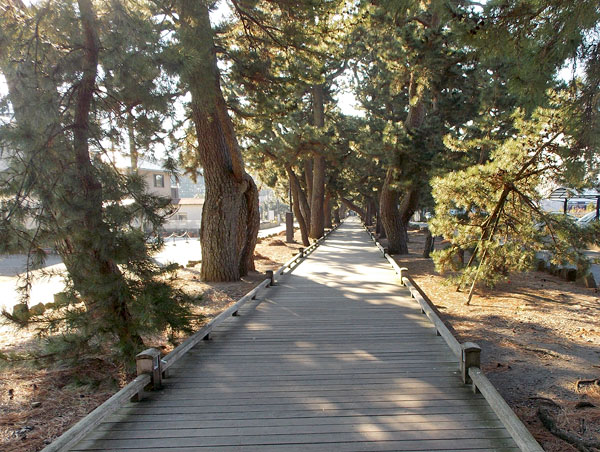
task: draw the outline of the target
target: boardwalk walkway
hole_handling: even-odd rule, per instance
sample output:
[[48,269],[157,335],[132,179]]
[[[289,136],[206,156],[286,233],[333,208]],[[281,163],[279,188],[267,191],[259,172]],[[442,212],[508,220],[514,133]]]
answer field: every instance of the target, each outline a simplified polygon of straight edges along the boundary
[[283,278],[277,287],[268,289],[264,298],[241,309],[240,315],[221,325],[212,335],[212,340],[203,342],[177,363],[164,389],[141,402],[127,405],[101,425],[73,450],[153,451],[443,451],[518,451],[516,445],[481,396],[475,395],[461,382],[454,357],[405,289],[399,286],[395,274],[356,221],[348,221],[291,274]]

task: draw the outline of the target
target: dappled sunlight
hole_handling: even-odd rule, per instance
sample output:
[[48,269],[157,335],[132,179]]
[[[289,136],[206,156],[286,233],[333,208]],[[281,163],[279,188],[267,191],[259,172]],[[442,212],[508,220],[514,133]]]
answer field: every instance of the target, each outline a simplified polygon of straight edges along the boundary
[[384,441],[389,439],[390,437],[389,433],[384,430],[382,426],[374,424],[361,424],[356,426],[358,432],[364,435],[368,439],[372,441]]
[[179,444],[207,447],[218,445],[219,450],[233,449],[241,445],[270,446],[294,444],[301,451],[306,444],[316,450],[335,450],[338,444],[350,444],[357,450],[375,450],[379,441],[390,449],[411,440],[418,450],[435,450],[446,446],[449,440],[456,449],[496,448],[495,437],[503,438],[498,447],[512,444],[486,403],[461,383],[456,360],[405,288],[399,285],[392,271],[356,224],[344,225],[292,272],[280,279],[275,287],[266,290],[263,300],[244,306],[233,321],[221,324],[210,339],[194,349],[165,383],[166,389],[146,403],[126,407],[119,414],[128,427],[123,429],[117,422],[105,426],[83,445],[109,449],[119,441],[128,441],[132,447],[137,437],[149,436],[145,441],[153,447],[169,447]]

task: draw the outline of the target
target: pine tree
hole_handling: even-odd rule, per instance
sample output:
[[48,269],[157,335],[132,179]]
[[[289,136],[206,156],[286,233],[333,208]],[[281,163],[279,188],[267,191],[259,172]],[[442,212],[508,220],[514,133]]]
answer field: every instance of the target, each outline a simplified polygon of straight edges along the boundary
[[[557,97],[554,107],[549,109],[538,108],[530,120],[519,109],[515,115],[515,133],[512,138],[497,141],[487,161],[433,180],[436,214],[432,222],[432,231],[449,240],[451,246],[435,253],[436,267],[440,270],[458,270],[457,283],[459,288],[470,287],[467,304],[471,301],[475,285],[480,279],[492,286],[511,271],[525,271],[532,268],[537,252],[550,249],[552,264],[574,263],[579,267],[580,275],[588,269],[581,251],[587,241],[593,241],[592,231],[581,231],[567,217],[545,213],[538,207],[543,187],[553,181],[567,180],[573,165],[580,165],[579,158],[570,151],[575,141],[569,134],[562,97]],[[461,260],[466,250],[470,252],[469,262],[463,267]]]
[[[7,81],[9,92],[4,104],[6,121],[0,130],[0,139],[8,169],[2,173],[2,191],[0,231],[3,245],[15,250],[29,251],[31,265],[45,257],[44,246],[55,246],[67,269],[67,290],[46,313],[27,313],[12,319],[21,322],[36,322],[43,334],[60,330],[65,348],[62,357],[72,356],[87,346],[103,344],[108,348],[116,340],[121,357],[131,365],[133,356],[143,345],[141,334],[170,327],[186,327],[185,297],[158,279],[159,271],[149,256],[160,244],[147,244],[148,235],[132,227],[141,211],[155,231],[170,212],[168,201],[147,195],[139,178],[120,174],[101,160],[101,146],[106,132],[100,119],[108,113],[103,108],[100,74],[103,70],[105,17],[98,18],[96,6],[89,0],[74,2],[49,2],[43,5],[28,7],[18,1],[9,3],[2,13],[0,31],[0,69]],[[123,200],[132,198],[135,202],[126,204]]]
[[190,109],[198,144],[194,152],[187,155],[187,165],[193,167],[203,167],[206,186],[206,196],[203,210],[200,237],[202,252],[201,276],[206,281],[234,281],[254,269],[253,257],[259,226],[258,191],[255,182],[246,171],[237,137],[222,92],[214,38],[209,16],[209,1],[180,0],[175,8],[178,18],[175,26],[180,63],[178,74],[184,89],[191,94]]
[[[232,63],[229,79],[232,83],[230,103],[236,115],[236,123],[245,137],[250,161],[255,167],[263,169],[265,158],[277,169],[271,172],[276,178],[265,178],[276,183],[278,179],[291,187],[294,201],[294,211],[301,227],[304,244],[308,244],[309,237],[320,238],[329,215],[326,200],[333,198],[326,182],[329,178],[327,167],[332,160],[330,144],[334,125],[329,121],[332,116],[332,82],[343,66],[337,44],[343,25],[336,15],[341,6],[334,2],[297,5],[258,3],[250,9],[235,1],[234,6],[241,20],[230,32],[226,42],[231,43],[225,53]],[[243,99],[244,105],[235,100]]]
[[446,154],[442,138],[448,130],[466,123],[476,115],[478,101],[477,88],[478,76],[472,54],[460,44],[462,31],[451,15],[450,5],[433,2],[398,1],[387,3],[380,7],[364,4],[364,27],[358,28],[355,40],[362,43],[360,64],[361,80],[357,93],[367,111],[372,128],[380,134],[386,173],[380,193],[380,213],[388,240],[390,253],[408,254],[407,237],[407,226],[410,218],[417,209],[421,196],[427,196],[429,179],[433,173],[450,168],[453,158]]

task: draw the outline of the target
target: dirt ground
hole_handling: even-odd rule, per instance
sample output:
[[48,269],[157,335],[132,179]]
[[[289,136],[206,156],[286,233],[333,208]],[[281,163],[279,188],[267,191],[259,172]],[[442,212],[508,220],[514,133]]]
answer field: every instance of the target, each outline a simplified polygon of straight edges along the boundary
[[[470,341],[478,343],[482,348],[482,369],[547,452],[564,452],[581,450],[600,451],[600,349],[600,301],[598,289],[589,289],[542,272],[510,275],[509,279],[492,290],[479,286],[470,306],[465,305],[466,294],[457,292],[454,286],[446,285],[443,277],[435,272],[432,260],[423,258],[424,234],[411,230],[409,237],[411,255],[394,257],[400,265],[409,268],[408,272],[441,312],[443,319],[455,329],[461,342]],[[541,420],[552,423],[556,433],[579,443],[579,449],[550,432]]]
[[[17,329],[12,325],[0,324],[0,449],[4,452],[32,452],[39,451],[75,423],[125,385],[130,377],[99,357],[91,357],[76,368],[59,366],[42,368],[29,361],[7,363],[3,356],[40,346],[34,333],[26,329]],[[231,283],[204,283],[200,281],[199,267],[184,268],[177,271],[173,283],[193,295],[202,294],[201,302],[195,307],[195,314],[202,314],[205,319],[194,327],[198,328],[213,318],[252,289],[256,285],[264,280],[264,271],[275,270],[292,257],[301,246],[299,232],[295,238],[297,243],[285,244],[285,232],[272,237],[260,239],[255,252],[256,270],[239,282]],[[165,354],[174,347],[163,337],[146,338],[147,345],[161,348]]]
[[[464,305],[465,295],[444,284],[444,278],[435,273],[431,259],[420,258],[424,241],[422,233],[410,232],[411,255],[396,258],[400,264],[409,268],[409,273],[435,304],[463,341],[475,341],[482,347],[482,368],[547,452],[567,452],[579,450],[600,450],[600,391],[598,385],[584,383],[577,386],[578,381],[592,381],[600,377],[600,301],[597,289],[587,289],[544,273],[536,272],[513,276],[493,290],[479,288],[470,306]],[[60,368],[40,369],[28,362],[7,366],[0,361],[0,450],[7,452],[39,451],[54,438],[109,397],[127,382],[127,377],[101,359],[91,358],[76,368]],[[257,271],[238,283],[204,283],[200,281],[198,268],[179,269],[175,283],[193,294],[203,293],[203,299],[197,309],[208,321],[262,280],[264,270],[277,268],[297,252],[301,244],[286,244],[282,235],[261,240],[256,249]],[[0,329],[0,353],[9,353],[35,346],[35,338],[31,332],[2,325]],[[579,449],[553,435],[542,423],[538,412],[555,423],[555,431],[575,438],[581,444]],[[152,338],[153,344],[166,352],[172,347],[162,338]]]

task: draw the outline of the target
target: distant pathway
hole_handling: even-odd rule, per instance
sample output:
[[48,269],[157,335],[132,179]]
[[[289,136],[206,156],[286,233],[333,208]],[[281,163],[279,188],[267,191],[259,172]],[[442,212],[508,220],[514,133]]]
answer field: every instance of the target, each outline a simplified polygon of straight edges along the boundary
[[446,451],[518,451],[517,447],[482,397],[474,394],[461,382],[454,357],[404,288],[399,287],[394,273],[357,222],[349,220],[290,275],[283,278],[278,287],[268,289],[263,300],[247,306],[213,333],[212,340],[203,342],[177,363],[164,389],[143,402],[128,404],[102,424],[73,450],[150,451]]

